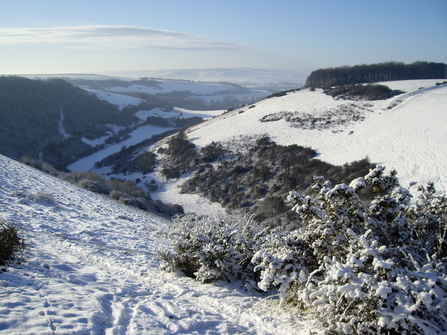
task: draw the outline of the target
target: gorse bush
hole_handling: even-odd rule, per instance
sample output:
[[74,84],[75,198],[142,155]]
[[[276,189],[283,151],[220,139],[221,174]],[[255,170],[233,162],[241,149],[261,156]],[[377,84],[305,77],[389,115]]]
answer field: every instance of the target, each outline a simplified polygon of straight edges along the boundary
[[[400,185],[395,170],[385,172],[384,167],[375,167],[363,178],[354,179],[350,184],[340,184],[333,186],[322,177],[314,177],[314,195],[304,196],[294,191],[290,192],[288,199],[294,204],[293,209],[305,224],[301,229],[287,232],[279,228],[246,233],[236,232],[222,223],[203,220],[200,226],[187,221],[176,236],[175,253],[171,253],[174,268],[186,263],[190,265],[192,275],[201,281],[227,279],[229,274],[235,274],[235,278],[257,280],[257,286],[264,291],[270,288],[278,290],[281,305],[288,304],[316,314],[326,334],[445,334],[447,330],[447,198],[436,195],[433,183],[418,188],[418,196],[414,199],[409,190]],[[368,204],[361,200],[359,195],[366,186],[372,188],[375,198]],[[246,263],[251,254],[251,267]]]
[[0,219],[0,265],[5,265],[15,258],[13,257],[25,248],[25,244],[23,239],[19,236],[17,227],[14,226],[2,219]]
[[267,235],[267,230],[249,219],[236,217],[216,218],[189,216],[175,220],[168,233],[168,237],[173,241],[174,252],[165,250],[160,252],[163,261],[162,268],[169,271],[178,269],[187,275],[203,282],[210,282],[218,280],[224,280],[229,281],[237,279],[245,283],[246,287],[251,289],[256,286],[256,274],[253,270],[254,266],[251,262],[254,253]]
[[[298,233],[296,240],[301,242],[288,255],[287,262],[277,263],[279,249],[265,249],[258,252],[253,260],[262,272],[261,288],[279,284],[283,302],[288,300],[314,311],[329,331],[347,334],[372,334],[392,332],[402,334],[439,334],[447,331],[447,306],[446,245],[444,239],[447,227],[447,200],[443,197],[435,196],[432,184],[420,189],[421,193],[413,206],[410,202],[411,196],[408,190],[401,187],[394,170],[385,175],[383,167],[376,167],[366,177],[354,180],[350,185],[342,184],[333,187],[321,178],[316,178],[314,189],[317,195],[304,197],[293,191],[288,198],[296,203],[294,209],[309,225]],[[372,185],[377,195],[368,207],[359,200],[359,191],[368,184]],[[287,274],[279,281],[270,269]],[[313,257],[303,257],[307,253]]]
[[169,144],[168,148],[165,150],[161,148],[159,149],[159,153],[165,153],[165,160],[162,167],[161,172],[168,179],[172,178],[176,178],[180,177],[181,173],[188,171],[196,166],[198,158],[197,153],[195,149],[195,145],[187,140],[187,136],[184,131],[180,131],[180,132],[170,138],[168,142]]

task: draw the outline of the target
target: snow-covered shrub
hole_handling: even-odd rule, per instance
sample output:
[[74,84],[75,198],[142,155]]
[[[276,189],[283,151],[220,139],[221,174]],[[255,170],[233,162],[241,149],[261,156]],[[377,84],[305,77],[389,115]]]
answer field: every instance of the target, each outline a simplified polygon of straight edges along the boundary
[[308,269],[313,267],[308,263],[314,261],[312,250],[305,240],[301,236],[299,231],[287,232],[278,227],[266,236],[260,250],[256,252],[252,260],[252,264],[257,264],[253,271],[261,270],[261,279],[258,283],[258,287],[265,291],[271,286],[279,288],[281,305],[287,302],[294,304],[298,302],[294,297],[297,290],[307,279],[309,275]]
[[[446,259],[447,201],[445,197],[436,196],[433,184],[419,189],[420,195],[412,205],[409,191],[401,187],[394,169],[385,174],[383,167],[376,167],[364,178],[358,178],[349,185],[341,184],[333,187],[321,177],[316,177],[314,189],[317,195],[304,197],[293,191],[288,199],[295,202],[294,209],[308,226],[294,233],[278,235],[273,242],[259,250],[253,259],[256,269],[261,271],[261,279],[257,286],[265,290],[271,286],[279,286],[282,303],[289,302],[313,310],[328,332],[347,334],[442,334],[447,332],[447,288]],[[359,192],[367,183],[373,186],[376,196],[368,207],[359,200]]]
[[17,252],[21,251],[25,248],[25,244],[23,238],[19,236],[17,227],[2,219],[0,219],[0,265],[4,265],[8,263],[13,259]]
[[172,271],[179,269],[187,275],[203,282],[209,282],[219,280],[226,280],[230,281],[235,279],[242,280],[248,289],[256,286],[255,275],[251,261],[255,251],[259,248],[267,234],[267,230],[248,218],[231,217],[219,218],[187,216],[175,220],[168,233],[168,237],[173,241],[175,251],[161,251],[160,254],[164,262],[162,266],[163,269]]

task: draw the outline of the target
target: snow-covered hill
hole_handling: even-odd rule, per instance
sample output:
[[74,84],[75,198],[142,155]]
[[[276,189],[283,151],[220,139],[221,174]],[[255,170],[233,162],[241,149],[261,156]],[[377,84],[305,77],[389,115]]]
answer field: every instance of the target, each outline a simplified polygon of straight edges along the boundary
[[[39,79],[62,78],[79,87],[95,94],[100,98],[117,105],[121,108],[127,105],[138,105],[142,100],[131,97],[137,93],[156,94],[165,94],[175,92],[191,92],[191,98],[198,98],[203,100],[209,104],[213,101],[222,100],[226,97],[256,101],[268,95],[272,92],[268,83],[264,81],[257,88],[252,82],[243,87],[238,84],[232,84],[237,81],[224,82],[227,78],[223,76],[223,79],[206,77],[206,81],[197,79],[202,81],[179,79],[147,79],[137,80],[137,76],[129,77],[123,77],[86,74],[57,74],[49,75],[41,74],[39,75],[29,74],[20,76],[32,79]],[[282,87],[289,88],[301,87],[301,84],[286,83]],[[280,85],[277,83],[272,86]],[[261,81],[257,80],[255,81],[261,83]],[[272,77],[271,73],[268,78]]]
[[[371,162],[391,168],[395,168],[403,185],[407,186],[413,181],[422,184],[434,180],[436,189],[444,194],[447,189],[447,170],[443,168],[447,165],[447,85],[435,85],[440,80],[410,80],[381,83],[395,90],[401,90],[406,92],[387,100],[365,101],[337,100],[319,90],[313,91],[305,89],[282,96],[263,100],[255,104],[226,113],[191,128],[187,132],[188,138],[200,148],[214,142],[225,142],[228,146],[232,139],[239,140],[241,136],[267,134],[277,143],[283,145],[297,144],[310,147],[318,151],[319,159],[337,165],[362,159],[368,156]],[[177,185],[183,181],[178,181],[165,185],[155,196],[163,201],[179,203],[187,209],[197,205],[197,199],[191,200],[191,196],[179,194]],[[166,142],[162,141],[153,147],[154,151]]]
[[161,233],[169,223],[162,218],[133,209],[59,180],[0,155],[0,218],[18,226],[28,245],[22,262],[0,271],[0,334],[234,334],[309,334],[310,324],[288,312],[278,309],[275,296],[265,299],[263,295],[244,292],[236,285],[222,283],[215,285],[205,285],[188,278],[159,271],[158,249],[167,247],[166,241],[161,237]]
[[[150,138],[154,135],[157,135],[167,131],[175,129],[174,127],[163,127],[151,125],[144,125],[136,128],[134,131],[130,132],[128,138],[118,143],[109,145],[103,149],[81,159],[69,165],[68,169],[72,171],[88,171],[94,168],[95,163],[121,150],[122,146],[131,146]],[[181,108],[174,108],[170,111],[166,112],[158,108],[155,108],[150,110],[141,110],[136,113],[136,116],[140,118],[142,123],[148,116],[156,116],[166,118],[178,117],[183,118],[199,117],[206,120],[218,115],[222,114],[225,110],[197,111],[189,110]],[[83,140],[88,144],[92,146],[104,143],[108,137],[103,137],[105,138],[94,141]],[[118,105],[126,103],[122,101],[128,101],[125,95],[122,100],[116,100]]]
[[146,70],[126,71],[104,72],[104,74],[109,75],[123,77],[129,76],[135,78],[143,77],[162,78],[179,78],[187,80],[206,82],[228,82],[235,83],[246,86],[261,86],[285,83],[292,83],[293,86],[283,87],[285,89],[302,85],[306,80],[308,73],[301,73],[289,69],[285,70],[259,69],[247,68],[206,68],[202,69],[184,69]]

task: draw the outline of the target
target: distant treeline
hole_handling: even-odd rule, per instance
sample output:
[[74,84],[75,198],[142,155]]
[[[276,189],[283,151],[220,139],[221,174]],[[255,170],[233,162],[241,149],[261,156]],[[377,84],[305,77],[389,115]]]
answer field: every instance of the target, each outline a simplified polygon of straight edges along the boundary
[[411,64],[406,64],[399,62],[389,62],[367,65],[365,64],[353,66],[346,66],[316,70],[311,73],[307,79],[305,86],[310,87],[319,88],[342,85],[360,83],[367,83],[383,81],[418,79],[447,79],[447,65],[443,63],[425,62],[419,61]]

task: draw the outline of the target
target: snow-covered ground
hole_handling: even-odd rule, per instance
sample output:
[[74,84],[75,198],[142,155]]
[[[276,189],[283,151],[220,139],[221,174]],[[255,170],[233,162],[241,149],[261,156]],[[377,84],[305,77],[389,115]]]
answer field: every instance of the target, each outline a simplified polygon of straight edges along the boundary
[[135,114],[141,121],[145,121],[149,117],[153,116],[154,117],[170,118],[175,117],[183,118],[200,117],[204,119],[204,120],[212,118],[225,112],[225,110],[210,110],[206,111],[200,110],[190,110],[178,107],[174,107],[172,110],[168,111],[163,110],[159,108],[155,108],[150,110],[141,110],[135,113]]
[[[93,168],[95,163],[121,150],[123,146],[129,147],[129,146],[137,144],[151,137],[173,129],[173,127],[162,127],[150,125],[144,125],[131,132],[129,138],[119,143],[110,145],[103,149],[79,160],[69,165],[68,169],[72,171],[88,171]],[[169,112],[164,111],[158,108],[147,111],[143,110],[137,112],[135,116],[139,117],[143,122],[148,116],[157,116],[167,118],[173,117],[186,118],[194,117],[195,116],[203,118],[205,120],[212,118],[223,113],[225,110],[196,111],[182,108],[175,108]],[[84,142],[92,146],[102,144],[111,136],[106,136],[102,138],[94,140],[83,139]],[[117,100],[118,104],[124,100]],[[123,96],[125,101],[126,96]]]
[[[305,89],[279,97],[263,100],[255,104],[223,114],[189,129],[187,133],[189,139],[199,147],[203,147],[214,141],[226,142],[241,135],[254,135],[267,134],[277,143],[283,145],[297,144],[310,147],[319,153],[318,159],[337,165],[341,165],[368,157],[372,163],[396,169],[402,185],[407,186],[413,181],[422,184],[433,181],[437,190],[442,193],[447,192],[447,120],[447,85],[435,86],[441,80],[411,80],[381,83],[393,89],[399,89],[406,92],[387,100],[362,101],[336,100],[319,90],[313,92],[309,89]],[[197,207],[196,200],[188,194],[174,193],[180,189],[169,185],[153,194],[153,198],[159,199],[165,202],[175,202],[187,208]],[[301,122],[287,120],[287,112],[292,118],[299,117]],[[205,202],[201,208],[202,213],[207,213],[207,206]],[[263,118],[267,118],[271,122],[259,122]],[[322,120],[312,123],[317,117]],[[216,208],[210,208],[210,213],[214,212]],[[355,122],[354,116],[361,118]]]
[[87,91],[91,93],[96,95],[99,99],[105,100],[111,103],[112,104],[117,105],[120,110],[121,111],[124,107],[131,106],[135,106],[140,104],[144,100],[126,95],[120,94],[101,91],[99,90],[87,89]]
[[107,89],[108,91],[121,92],[139,92],[152,94],[161,93],[166,93],[176,91],[190,91],[194,94],[213,94],[227,89],[232,86],[223,84],[211,83],[206,83],[189,81],[181,80],[171,80],[157,79],[155,80],[160,84],[156,86],[150,86],[139,84],[133,84],[127,87],[120,87],[122,86],[112,87]]
[[69,165],[68,169],[72,171],[88,171],[93,168],[95,163],[100,161],[105,158],[121,150],[123,146],[127,147],[139,143],[144,140],[150,138],[154,135],[160,134],[167,131],[174,129],[170,127],[162,127],[150,125],[146,125],[138,128],[130,133],[130,137],[122,142],[108,146],[101,150],[83,158]]
[[[196,145],[203,146],[215,141],[224,141],[241,134],[269,134],[276,143],[284,145],[297,144],[311,147],[320,153],[319,159],[339,165],[361,159],[368,156],[372,162],[396,168],[404,182],[414,181],[421,182],[434,181],[440,190],[447,191],[447,171],[442,168],[447,162],[447,85],[435,86],[436,80],[427,80],[423,81],[384,82],[393,89],[400,89],[413,94],[404,94],[388,100],[357,102],[359,111],[363,111],[364,120],[338,126],[335,120],[331,126],[311,130],[292,127],[285,119],[269,122],[258,122],[265,116],[286,111],[321,115],[332,110],[342,115],[341,107],[351,102],[346,100],[335,100],[321,91],[313,92],[307,89],[282,97],[265,100],[255,104],[255,108],[245,108],[243,113],[237,110],[195,127],[188,134]],[[431,85],[431,89],[417,89]],[[357,107],[348,107],[352,110]]]
[[59,180],[0,155],[0,218],[18,226],[28,245],[23,261],[0,272],[0,334],[7,334],[189,334],[309,334],[312,324],[288,311],[278,309],[277,298],[243,291],[235,284],[219,283],[215,285],[204,285],[182,275],[160,272],[157,250],[169,246],[160,234],[169,223],[161,218],[123,205]]
[[[308,89],[301,90],[284,96],[263,100],[255,104],[226,113],[222,111],[190,111],[177,108],[170,114],[158,109],[147,111],[140,111],[141,117],[179,115],[183,117],[198,116],[205,118],[213,118],[188,130],[188,136],[198,147],[202,147],[214,141],[228,141],[241,135],[251,135],[268,134],[276,143],[284,145],[296,144],[310,147],[318,151],[321,160],[338,165],[369,157],[370,161],[397,170],[402,184],[406,186],[413,181],[423,184],[433,180],[438,191],[445,193],[447,189],[447,170],[443,168],[447,162],[447,85],[435,86],[437,80],[409,80],[382,83],[393,89],[398,89],[406,92],[389,100],[365,101],[336,100],[319,90],[313,92]],[[176,203],[191,211],[203,214],[212,214],[223,211],[220,205],[202,201],[195,196],[179,193],[179,185],[183,180],[171,182],[164,184],[161,176],[156,172],[150,177],[159,181],[160,189],[151,196],[167,203]],[[73,164],[68,168],[75,170],[86,171],[92,168],[95,162],[121,149],[122,145],[131,145],[130,142],[116,144]],[[128,140],[134,144],[152,136],[152,132],[146,131]],[[305,120],[301,123],[287,121],[287,114]],[[117,177],[135,179],[142,176],[133,175]],[[313,119],[318,117],[324,120],[312,123]],[[271,121],[260,122],[263,118]],[[356,122],[352,116],[358,117]]]

